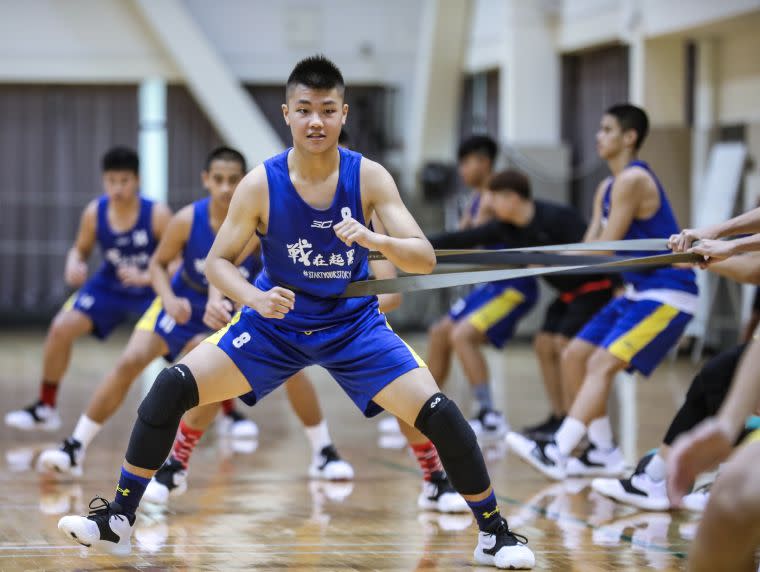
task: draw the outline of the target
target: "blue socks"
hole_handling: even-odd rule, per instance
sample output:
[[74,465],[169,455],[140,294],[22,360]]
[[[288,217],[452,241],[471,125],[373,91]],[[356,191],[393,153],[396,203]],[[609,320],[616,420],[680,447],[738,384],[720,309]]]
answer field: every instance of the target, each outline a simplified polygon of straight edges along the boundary
[[490,385],[488,382],[478,385],[472,386],[472,392],[473,396],[478,402],[480,410],[486,409],[489,410],[493,410],[493,403]]
[[117,486],[114,502],[118,504],[126,515],[133,516],[138,508],[141,499],[151,478],[145,478],[132,474],[122,467],[118,485]]
[[481,531],[488,530],[494,522],[502,520],[494,492],[492,492],[486,499],[475,502],[466,501],[468,505],[471,509]]

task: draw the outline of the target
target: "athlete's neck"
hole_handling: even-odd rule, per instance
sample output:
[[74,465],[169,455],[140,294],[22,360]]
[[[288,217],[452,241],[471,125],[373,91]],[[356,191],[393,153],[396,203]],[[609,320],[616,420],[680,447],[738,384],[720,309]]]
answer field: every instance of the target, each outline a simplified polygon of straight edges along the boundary
[[127,199],[117,201],[113,200],[109,200],[108,205],[110,211],[115,218],[129,217],[133,216],[136,208],[139,208],[140,200],[139,195],[135,194],[134,196]]
[[339,167],[340,161],[340,154],[337,147],[327,150],[323,153],[318,154],[304,153],[294,146],[288,157],[288,167],[291,178],[308,183],[320,183],[331,177]]
[[220,201],[215,201],[212,199],[209,203],[209,223],[212,229],[217,232],[226,217],[230,203],[223,203]]
[[608,166],[613,176],[617,176],[628,164],[637,159],[636,153],[631,151],[623,150],[617,155],[611,158],[607,162]]

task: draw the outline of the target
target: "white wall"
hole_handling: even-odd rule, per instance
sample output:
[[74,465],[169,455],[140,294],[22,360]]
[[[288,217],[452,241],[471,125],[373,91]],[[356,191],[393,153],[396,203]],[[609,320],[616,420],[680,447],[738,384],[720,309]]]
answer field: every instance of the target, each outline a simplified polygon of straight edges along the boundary
[[733,28],[730,32],[720,36],[718,67],[718,121],[725,124],[747,121],[760,122],[760,15]]

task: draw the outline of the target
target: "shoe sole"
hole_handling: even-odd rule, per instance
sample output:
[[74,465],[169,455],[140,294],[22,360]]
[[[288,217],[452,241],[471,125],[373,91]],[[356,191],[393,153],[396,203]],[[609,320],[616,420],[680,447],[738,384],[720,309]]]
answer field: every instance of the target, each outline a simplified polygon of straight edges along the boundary
[[477,564],[492,566],[501,569],[517,570],[532,569],[535,565],[535,556],[527,547],[522,546],[507,548],[502,548],[500,552],[506,549],[513,553],[509,563],[504,565],[497,565],[495,556],[488,555],[476,549],[474,553],[474,559]]
[[90,543],[85,542],[79,537],[83,534],[65,520],[69,517],[64,517],[59,520],[58,529],[70,540],[78,544],[87,548],[91,548],[95,547],[113,555],[124,556],[131,553],[131,539],[128,538],[126,542],[122,542],[116,543],[99,540],[94,541]]

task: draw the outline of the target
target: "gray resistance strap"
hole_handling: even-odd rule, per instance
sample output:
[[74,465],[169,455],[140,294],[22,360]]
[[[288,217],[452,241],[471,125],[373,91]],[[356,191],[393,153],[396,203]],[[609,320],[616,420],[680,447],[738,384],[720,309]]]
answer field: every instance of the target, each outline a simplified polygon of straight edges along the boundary
[[[637,239],[599,242],[577,243],[555,245],[489,250],[485,251],[481,249],[444,249],[435,251],[437,257],[445,257],[478,253],[509,253],[532,252],[601,251],[648,251],[655,252],[670,251],[667,238],[660,239]],[[368,260],[378,260],[385,259],[384,255],[377,251],[370,251]]]
[[[638,268],[670,265],[680,263],[694,263],[704,259],[699,254],[664,254],[642,257],[627,258],[593,264],[588,264],[534,268],[511,268],[493,269],[425,275],[413,275],[390,279],[362,281],[350,283],[340,298],[345,298],[435,289],[558,273],[603,273],[605,269],[628,268]],[[595,250],[625,250],[620,248],[621,243],[647,242],[648,248],[639,247],[630,250],[665,250],[667,241],[663,239],[658,239],[659,248],[652,248],[655,241],[648,239],[638,241],[618,241],[602,243],[593,243]],[[575,244],[546,247],[537,247],[533,249],[509,249],[509,251],[582,250],[592,250],[578,246],[588,247],[590,243]],[[465,251],[475,253],[484,251]],[[458,250],[457,254],[464,253]]]

